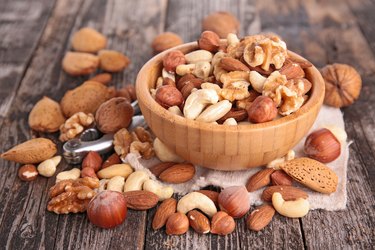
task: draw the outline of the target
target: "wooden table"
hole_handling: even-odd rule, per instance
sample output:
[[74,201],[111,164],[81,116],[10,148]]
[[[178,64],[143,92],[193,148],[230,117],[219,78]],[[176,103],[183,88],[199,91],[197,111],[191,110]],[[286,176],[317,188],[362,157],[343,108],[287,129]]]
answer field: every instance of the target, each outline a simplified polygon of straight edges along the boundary
[[[186,42],[196,40],[200,33],[201,19],[210,12],[221,10],[230,11],[241,20],[241,35],[250,34],[262,31],[271,31],[279,34],[285,39],[290,49],[309,59],[318,67],[337,62],[353,65],[362,75],[363,87],[360,99],[350,107],[343,109],[346,128],[351,143],[347,182],[348,196],[347,210],[338,212],[312,211],[303,219],[289,219],[276,215],[271,224],[263,231],[256,233],[246,229],[244,217],[237,221],[236,232],[224,237],[209,234],[200,236],[191,230],[183,236],[167,236],[163,230],[153,231],[150,224],[156,209],[145,212],[128,211],[128,218],[124,224],[112,230],[102,230],[90,224],[85,214],[57,215],[46,211],[47,191],[54,183],[54,178],[49,179],[41,177],[31,183],[22,182],[17,177],[18,164],[1,160],[0,175],[0,248],[15,249],[63,248],[86,249],[147,249],[168,248],[191,249],[282,249],[373,249],[375,242],[375,203],[374,199],[375,183],[375,77],[375,4],[375,0],[338,1],[304,1],[290,0],[286,1],[206,0],[183,1],[171,0],[141,0],[133,1],[111,0],[0,0],[0,145],[1,152],[33,136],[27,124],[28,113],[36,102],[44,95],[59,100],[66,90],[73,88],[85,80],[85,78],[71,78],[61,70],[61,61],[66,51],[70,49],[70,38],[75,31],[84,26],[91,26],[103,32],[109,39],[108,47],[123,52],[131,58],[133,64],[122,73],[114,75],[114,82],[117,87],[134,82],[140,68],[152,55],[150,44],[154,36],[163,31],[172,31],[181,35]],[[72,167],[64,164],[59,166],[59,171]],[[57,135],[42,135],[56,140]]]

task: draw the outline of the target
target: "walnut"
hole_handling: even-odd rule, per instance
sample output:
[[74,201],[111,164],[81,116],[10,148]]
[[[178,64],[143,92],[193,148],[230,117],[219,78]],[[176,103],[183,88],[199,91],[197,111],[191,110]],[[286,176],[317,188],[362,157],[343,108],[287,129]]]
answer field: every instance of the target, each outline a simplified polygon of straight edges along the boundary
[[145,128],[141,127],[136,127],[132,133],[133,134],[135,135],[138,141],[144,142],[148,142],[152,143],[153,141],[153,139],[150,133]]
[[253,35],[251,36],[247,36],[242,39],[241,40],[239,43],[235,43],[229,44],[227,48],[227,52],[228,56],[238,59],[239,59],[243,56],[246,45],[253,44],[263,39],[267,38],[267,36],[265,35]]
[[223,84],[223,87],[225,87],[230,83],[240,81],[249,81],[249,72],[241,71],[233,71],[231,72],[225,73],[220,76],[220,82],[224,83]]
[[60,214],[75,213],[82,212],[86,211],[88,204],[92,198],[96,195],[96,191],[92,190],[99,187],[99,180],[90,177],[86,177],[75,180],[64,180],[57,183],[52,187],[50,189],[49,194],[50,200],[47,206],[47,210]]
[[124,157],[129,153],[130,145],[133,141],[133,138],[130,132],[125,128],[124,128],[122,129],[121,129],[114,134],[114,141],[113,139],[114,149],[115,151],[119,156]]
[[221,96],[225,99],[231,101],[231,102],[235,100],[241,100],[246,98],[251,95],[250,94],[248,90],[248,88],[250,85],[250,83],[246,81],[237,81],[226,84],[221,91]]
[[249,91],[249,96],[247,98],[240,100],[236,101],[236,107],[240,109],[246,109],[246,110],[250,107],[252,103],[260,94],[254,90],[253,89]]
[[325,89],[326,87],[324,103],[331,106],[339,108],[344,107],[351,105],[354,101],[358,99],[361,90],[362,84],[361,76],[358,73],[354,68],[348,65],[344,64],[331,64],[333,65],[328,65],[321,69],[321,73],[325,81]]
[[82,112],[78,112],[65,121],[65,123],[60,126],[60,135],[59,139],[63,142],[76,137],[79,134],[86,128],[91,125],[94,121],[94,115],[90,113],[86,114]]
[[135,141],[131,143],[130,148],[130,153],[135,153],[140,155],[145,159],[151,159],[155,154],[152,143],[151,142],[147,142]]
[[265,81],[262,94],[271,98],[275,103],[278,108],[279,106],[279,113],[282,115],[288,115],[294,112],[300,108],[303,104],[305,100],[303,96],[305,94],[304,87],[304,81],[287,81],[286,76],[281,74],[277,71],[275,71]]
[[251,67],[255,67],[260,65],[262,69],[266,71],[270,69],[270,65],[273,64],[277,70],[282,67],[287,56],[287,51],[285,42],[281,41],[279,37],[275,36],[271,36],[260,40],[257,40],[252,43],[247,44],[244,50],[243,55],[244,59]]

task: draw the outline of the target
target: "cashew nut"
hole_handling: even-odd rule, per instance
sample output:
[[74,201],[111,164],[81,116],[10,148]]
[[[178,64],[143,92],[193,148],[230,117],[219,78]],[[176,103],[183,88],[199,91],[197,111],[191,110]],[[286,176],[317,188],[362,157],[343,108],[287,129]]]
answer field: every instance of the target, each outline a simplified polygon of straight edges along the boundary
[[50,177],[53,176],[56,171],[56,167],[57,167],[61,160],[61,156],[57,156],[53,157],[44,161],[38,165],[37,169],[39,174],[46,177]]
[[98,192],[99,192],[103,191],[107,189],[107,185],[109,181],[108,179],[102,179],[99,181],[99,185]]
[[234,46],[240,42],[240,41],[236,34],[230,33],[227,36],[227,40],[228,46]]
[[218,102],[219,98],[219,97],[215,90],[211,89],[200,89],[190,94],[186,100],[185,103],[183,111],[184,115],[187,119],[196,119],[203,110],[208,104],[214,104]]
[[227,56],[226,53],[222,52],[218,52],[213,56],[212,61],[212,66],[214,66],[218,65],[221,59]]
[[341,127],[337,127],[333,125],[327,125],[323,126],[323,127],[331,131],[337,139],[341,142],[346,142],[347,138],[347,134],[344,129],[340,128]]
[[289,150],[288,152],[284,157],[286,161],[289,161],[294,159],[295,157],[295,151],[293,150]]
[[184,55],[187,63],[192,64],[200,62],[211,62],[211,61],[213,57],[212,53],[206,50],[197,50]]
[[210,63],[208,62],[197,62],[195,65],[195,67],[192,73],[197,77],[204,79],[208,78],[211,73],[212,67]]
[[309,203],[306,199],[300,198],[296,200],[290,201],[285,201],[282,196],[279,192],[275,192],[272,196],[272,203],[276,211],[280,214],[287,217],[292,218],[300,218],[304,216],[308,213],[309,209]]
[[149,179],[150,180],[146,180],[143,185],[143,190],[149,191],[155,194],[159,197],[159,201],[162,201],[171,197],[172,197],[174,191],[172,187],[170,186],[163,186],[157,183],[156,181]]
[[262,93],[264,84],[267,78],[262,76],[261,74],[256,71],[250,71],[249,78],[251,85],[258,93]]
[[59,181],[70,179],[75,180],[79,178],[80,176],[80,169],[76,168],[74,168],[68,171],[64,171],[57,174],[56,179],[56,183],[61,182]]
[[97,172],[97,176],[101,179],[110,179],[116,176],[123,176],[121,177],[127,178],[133,171],[133,170],[130,165],[126,164],[115,164],[113,165],[108,167],[101,170]]
[[163,77],[158,77],[158,80],[157,78],[155,89],[156,89],[162,86],[163,84]]
[[216,121],[222,117],[227,113],[229,112],[232,107],[232,103],[227,100],[223,100],[206,108],[197,118],[196,120],[198,121],[210,123]]
[[131,191],[142,190],[143,183],[147,180],[149,179],[149,178],[148,174],[144,171],[139,170],[129,175],[125,183],[124,188],[124,192]]
[[107,184],[106,189],[108,190],[120,192],[123,192],[125,180],[125,178],[121,176],[116,176],[112,178],[107,182]]
[[182,158],[177,155],[172,151],[163,143],[157,138],[154,139],[153,145],[156,156],[158,157],[160,161],[165,162],[175,162],[180,163],[184,161]]
[[150,93],[153,99],[157,98],[156,97],[156,92],[157,90],[153,88],[151,88],[150,91]]
[[233,118],[229,118],[225,120],[223,124],[224,125],[237,125],[237,121]]
[[294,150],[289,150],[287,154],[284,156],[276,159],[268,163],[266,167],[268,168],[272,168],[276,170],[279,170],[281,165],[286,161],[287,161],[291,160],[295,158],[295,154]]
[[217,211],[216,207],[213,201],[205,195],[201,193],[197,192],[191,192],[180,199],[177,205],[177,211],[185,214],[190,211],[194,209],[198,209],[200,210],[207,215],[207,216],[212,217]]
[[181,64],[176,67],[176,73],[181,76],[185,75],[189,73],[193,73],[194,69],[195,71],[196,64]]
[[175,77],[174,73],[171,73],[165,70],[165,68],[163,68],[162,71],[162,77],[165,78],[169,78],[175,82]]
[[172,106],[168,108],[168,111],[174,114],[179,116],[183,116],[183,115],[179,107],[177,106]]
[[206,82],[201,84],[201,89],[211,89],[215,90],[219,97],[219,101],[220,100],[224,99],[221,97],[221,92],[222,90],[220,86],[216,84],[208,82]]

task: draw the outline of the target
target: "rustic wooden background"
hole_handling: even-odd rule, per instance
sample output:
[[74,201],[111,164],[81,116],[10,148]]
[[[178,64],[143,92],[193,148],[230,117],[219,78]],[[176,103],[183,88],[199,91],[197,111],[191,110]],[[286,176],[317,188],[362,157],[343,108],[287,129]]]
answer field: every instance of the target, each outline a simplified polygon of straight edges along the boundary
[[[272,223],[263,231],[257,233],[246,230],[244,218],[237,221],[236,231],[225,237],[213,235],[198,235],[191,230],[183,236],[167,236],[162,229],[155,232],[150,228],[155,209],[145,212],[129,211],[128,218],[124,224],[112,230],[101,230],[90,224],[85,214],[58,216],[46,211],[47,189],[54,184],[54,178],[49,179],[41,177],[31,183],[21,182],[17,177],[17,164],[0,160],[0,249],[146,249],[168,248],[187,249],[374,249],[375,239],[375,196],[375,149],[375,0],[338,1],[289,0],[285,1],[207,0],[180,1],[176,0],[140,0],[134,1],[112,0],[0,0],[0,146],[1,152],[33,136],[27,124],[28,112],[44,94],[59,101],[65,91],[79,85],[85,78],[71,78],[61,71],[61,60],[66,51],[70,49],[69,39],[75,31],[84,26],[91,26],[104,33],[109,39],[108,47],[123,52],[131,58],[133,64],[122,74],[116,74],[113,81],[118,87],[134,82],[139,69],[152,55],[150,44],[154,36],[163,31],[172,31],[181,35],[186,42],[196,40],[199,36],[201,19],[209,13],[219,10],[230,11],[241,20],[241,35],[265,31],[276,32],[285,39],[290,49],[309,59],[318,67],[334,62],[347,63],[358,69],[362,76],[364,84],[360,99],[353,105],[343,110],[349,139],[354,141],[350,147],[350,157],[348,171],[348,204],[346,210],[337,212],[313,211],[301,219],[289,219],[276,215]],[[70,167],[64,164],[59,166],[59,172]],[[47,135],[55,139],[57,135]]]

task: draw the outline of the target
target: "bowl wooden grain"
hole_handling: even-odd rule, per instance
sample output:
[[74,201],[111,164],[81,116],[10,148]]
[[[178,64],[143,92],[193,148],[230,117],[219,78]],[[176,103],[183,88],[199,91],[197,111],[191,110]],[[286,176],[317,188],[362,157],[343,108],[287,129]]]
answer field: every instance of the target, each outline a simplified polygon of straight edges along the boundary
[[[273,160],[284,155],[298,143],[310,129],[316,118],[323,102],[325,89],[324,82],[320,73],[314,66],[305,70],[306,78],[312,82],[312,87],[309,100],[296,112],[288,116],[280,118],[270,122],[255,124],[232,126],[210,124],[187,119],[173,114],[161,106],[152,98],[149,89],[154,87],[157,79],[161,75],[162,65],[162,59],[169,51],[178,49],[185,54],[198,48],[197,43],[191,42],[165,51],[155,56],[144,65],[138,74],[136,82],[136,91],[140,108],[148,125],[156,136],[171,149],[188,162],[213,169],[230,171],[235,170],[241,170],[264,165]],[[289,50],[289,56],[300,59],[305,59]]]

